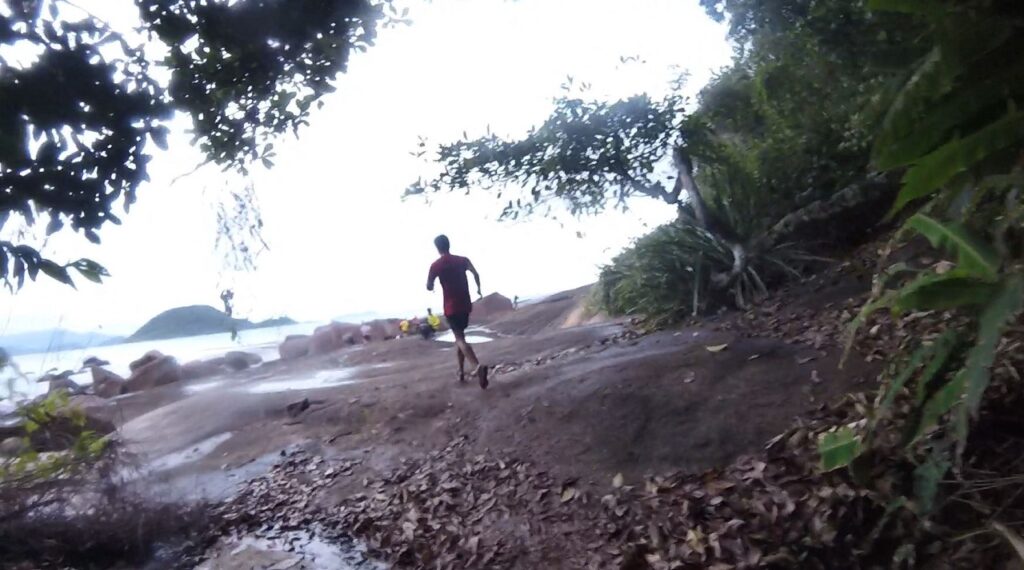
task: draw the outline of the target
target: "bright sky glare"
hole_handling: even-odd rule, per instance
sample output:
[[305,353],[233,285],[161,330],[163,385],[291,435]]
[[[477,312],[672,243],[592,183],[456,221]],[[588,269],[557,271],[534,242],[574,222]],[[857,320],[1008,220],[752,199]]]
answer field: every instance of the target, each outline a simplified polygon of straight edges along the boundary
[[[599,266],[648,229],[673,217],[673,208],[646,198],[633,201],[628,213],[614,212],[578,220],[534,218],[514,223],[496,221],[502,204],[485,192],[401,201],[402,190],[430,168],[412,155],[419,135],[437,143],[487,131],[517,135],[544,119],[567,76],[592,83],[595,97],[621,98],[640,92],[662,93],[678,70],[690,71],[689,87],[694,94],[732,55],[722,27],[708,20],[696,0],[409,0],[411,25],[381,31],[376,47],[352,57],[349,70],[297,140],[289,136],[276,143],[276,167],[252,172],[270,250],[260,256],[255,273],[233,275],[213,248],[216,235],[214,206],[226,187],[246,182],[209,167],[171,183],[203,160],[189,144],[187,120],[177,121],[168,151],[155,154],[151,176],[123,225],[102,230],[103,245],[95,246],[72,233],[51,237],[45,251],[56,259],[93,258],[107,266],[113,276],[101,286],[82,281],[77,291],[43,279],[13,296],[0,292],[0,335],[57,327],[126,334],[163,309],[190,304],[218,305],[222,287],[235,287],[238,314],[255,319],[286,315],[299,320],[320,321],[366,311],[398,316],[440,306],[439,295],[424,291],[427,266],[436,256],[431,241],[438,232],[449,234],[454,252],[470,257],[481,272],[485,291],[528,297],[594,282]],[[135,8],[123,0],[82,1],[116,25],[130,24]],[[638,56],[643,63],[622,64],[621,56]]]

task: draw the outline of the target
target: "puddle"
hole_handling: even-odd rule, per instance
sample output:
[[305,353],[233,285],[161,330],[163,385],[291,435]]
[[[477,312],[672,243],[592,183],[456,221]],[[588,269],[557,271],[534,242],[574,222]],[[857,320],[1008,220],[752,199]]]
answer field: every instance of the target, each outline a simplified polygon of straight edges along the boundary
[[184,464],[193,462],[209,454],[220,445],[232,437],[232,432],[227,432],[207,438],[182,450],[165,455],[149,463],[146,467],[147,470],[154,471],[160,471],[170,469]]
[[[494,339],[484,336],[470,334],[466,334],[466,341],[472,344],[484,343],[493,341]],[[450,331],[437,336],[433,339],[440,342],[452,343],[455,342],[454,334]]]
[[299,390],[307,390],[333,387],[356,383],[358,380],[350,380],[355,370],[347,369],[348,370],[321,371],[308,378],[285,379],[260,382],[250,385],[245,389],[249,393],[257,394]]
[[250,535],[239,538],[224,538],[208,551],[205,561],[194,570],[248,570],[254,568],[273,570],[385,570],[387,566],[368,558],[363,545],[347,540],[328,542],[307,531],[280,532],[272,537],[268,536]]
[[213,381],[207,382],[184,386],[184,392],[187,394],[192,395],[215,388],[223,384],[223,381]]

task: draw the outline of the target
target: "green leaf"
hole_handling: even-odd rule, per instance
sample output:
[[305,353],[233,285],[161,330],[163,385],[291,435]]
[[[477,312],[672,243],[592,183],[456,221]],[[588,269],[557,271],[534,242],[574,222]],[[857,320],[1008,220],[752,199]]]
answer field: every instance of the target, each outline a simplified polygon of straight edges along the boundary
[[934,342],[934,353],[931,359],[925,367],[918,379],[914,397],[915,406],[919,406],[924,403],[925,397],[929,386],[938,373],[944,369],[952,353],[959,345],[961,338],[959,331],[953,330],[947,330]]
[[108,440],[104,438],[97,438],[89,443],[88,448],[88,453],[92,456],[97,456],[101,454],[105,448],[107,444]]
[[818,446],[821,457],[821,466],[824,471],[829,471],[849,465],[861,452],[861,445],[860,438],[849,428],[845,427],[833,432],[829,432],[823,435]]
[[878,415],[884,414],[890,407],[898,394],[921,365],[928,361],[928,365],[918,380],[918,386],[925,386],[945,363],[956,343],[957,333],[952,330],[947,330],[940,337],[930,344],[920,346],[911,356],[909,361],[902,370],[885,389],[883,396],[877,408]]
[[39,267],[42,272],[53,279],[57,281],[75,288],[75,286],[66,268],[48,259],[42,259],[40,263]]
[[1009,92],[1018,92],[1024,89],[1024,60],[997,75],[977,84],[969,84],[957,89],[949,96],[933,105],[929,112],[911,117],[915,119],[902,125],[908,131],[899,133],[891,128],[882,129],[876,137],[872,157],[875,167],[881,170],[887,170],[912,163],[929,153],[948,140],[950,134],[954,129],[975,119],[981,112],[994,106],[1004,104]]
[[937,45],[924,57],[894,99],[884,117],[878,137],[879,141],[897,140],[914,132],[924,114],[922,110],[931,102],[946,95],[953,87],[953,79],[950,75],[947,67],[943,65],[941,50]]
[[919,212],[910,218],[906,225],[927,238],[934,247],[943,249],[957,256],[957,269],[970,276],[989,281],[997,280],[1000,260],[994,249],[972,235],[960,225],[951,223],[945,224]]
[[965,376],[967,389],[967,410],[972,414],[976,414],[980,405],[983,394],[989,383],[991,366],[994,360],[995,353],[1005,325],[1020,312],[1024,295],[1024,277],[1012,274],[1004,283],[1000,290],[982,312],[979,318],[978,335],[975,346],[969,351],[964,368],[961,373]]
[[956,175],[977,164],[992,154],[1020,141],[1024,133],[1024,113],[1012,111],[1003,118],[992,123],[962,139],[953,140],[917,161],[905,174],[902,180],[903,186],[888,216],[892,216],[912,201],[927,196],[944,185]]
[[168,148],[167,136],[169,131],[166,127],[157,127],[150,130],[150,135],[155,144],[162,150],[167,150]]
[[930,397],[923,408],[918,425],[909,439],[908,444],[916,440],[929,429],[937,424],[940,417],[948,412],[962,400],[965,383],[963,375],[958,373],[954,378],[945,384]]
[[97,283],[102,283],[102,277],[109,277],[109,272],[101,265],[89,259],[83,258],[68,265],[77,271],[84,277],[90,281]]
[[995,284],[952,273],[942,274],[926,273],[898,290],[892,305],[893,309],[900,312],[915,310],[946,310],[965,306],[985,304],[999,287]]

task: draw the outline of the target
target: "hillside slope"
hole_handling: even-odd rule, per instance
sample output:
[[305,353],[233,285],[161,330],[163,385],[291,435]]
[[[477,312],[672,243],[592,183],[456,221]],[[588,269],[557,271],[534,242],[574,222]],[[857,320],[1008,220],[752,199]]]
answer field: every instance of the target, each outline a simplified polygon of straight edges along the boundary
[[62,329],[51,329],[4,335],[0,342],[0,347],[12,355],[26,354],[88,348],[119,342],[123,337],[94,332],[79,332]]
[[154,340],[236,331],[258,328],[287,325],[296,323],[292,319],[284,317],[255,323],[246,319],[235,319],[212,307],[203,305],[192,305],[194,306],[179,307],[167,310],[152,318],[127,339],[127,342]]

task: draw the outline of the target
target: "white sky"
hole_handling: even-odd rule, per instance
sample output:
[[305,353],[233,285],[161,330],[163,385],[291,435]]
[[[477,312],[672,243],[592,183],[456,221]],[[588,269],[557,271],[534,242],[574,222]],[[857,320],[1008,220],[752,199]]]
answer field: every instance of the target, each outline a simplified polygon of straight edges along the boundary
[[[237,312],[255,320],[284,314],[299,320],[324,321],[340,315],[370,311],[397,315],[439,306],[441,299],[424,291],[427,266],[436,256],[431,239],[440,232],[450,235],[453,252],[471,257],[481,274],[485,291],[525,297],[579,286],[595,280],[599,266],[635,238],[674,215],[672,207],[644,198],[631,203],[631,211],[558,222],[538,217],[518,222],[496,222],[502,204],[486,193],[401,201],[402,190],[430,168],[412,155],[419,134],[436,143],[484,133],[487,125],[498,134],[518,134],[545,119],[568,74],[593,84],[593,95],[619,98],[641,92],[662,93],[678,67],[691,72],[690,89],[694,92],[731,58],[723,27],[708,20],[696,0],[409,0],[411,25],[381,31],[376,47],[352,57],[349,71],[297,139],[289,136],[275,143],[278,154],[273,170],[256,169],[252,175],[266,225],[264,236],[271,249],[260,257],[255,273],[231,276],[215,249],[214,203],[225,186],[245,182],[211,167],[171,184],[175,177],[191,170],[202,160],[185,135],[188,121],[177,121],[168,152],[156,151],[148,182],[122,225],[103,228],[103,244],[95,247],[76,234],[59,234],[50,239],[45,252],[56,259],[94,258],[113,274],[102,286],[80,281],[77,291],[42,278],[14,296],[0,291],[0,335],[56,327],[126,334],[160,311],[185,304],[219,305],[218,293],[224,285],[235,287]],[[123,1],[93,0],[111,20],[131,19],[134,8]],[[620,56],[638,55],[647,63],[622,65]]]

